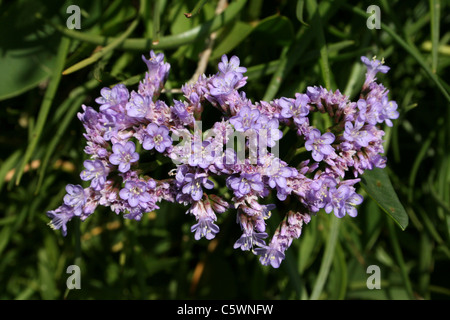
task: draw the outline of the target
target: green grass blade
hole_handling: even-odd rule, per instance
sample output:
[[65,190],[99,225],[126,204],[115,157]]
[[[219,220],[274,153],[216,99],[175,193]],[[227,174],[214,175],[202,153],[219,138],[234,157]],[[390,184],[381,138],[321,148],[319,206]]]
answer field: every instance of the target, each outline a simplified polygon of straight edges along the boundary
[[63,75],[67,75],[74,72],[79,70],[89,65],[94,63],[99,60],[107,54],[114,50],[117,47],[132,33],[139,23],[139,19],[137,18],[132,22],[128,28],[123,34],[108,45],[95,53],[91,56],[79,62],[63,71]]
[[62,37],[58,50],[58,55],[57,55],[55,68],[42,102],[34,131],[27,148],[17,173],[16,184],[17,186],[19,184],[26,164],[29,162],[35,150],[43,129],[47,120],[47,117],[49,112],[60,81],[66,57],[69,49],[70,39]]
[[299,0],[297,1],[296,12],[296,16],[299,21],[305,26],[309,26],[304,20],[303,16],[304,6],[304,0]]
[[430,0],[431,23],[431,39],[432,47],[431,51],[432,55],[432,62],[431,69],[433,73],[436,73],[438,62],[439,39],[440,33],[440,0]]
[[159,43],[160,35],[160,0],[156,0],[155,2],[154,0],[153,21],[153,36],[152,43],[153,45],[157,45]]
[[321,71],[322,78],[327,89],[331,90],[331,78],[328,57],[328,52],[323,29],[323,25],[318,6],[315,0],[308,0],[307,3],[308,10],[312,16],[312,20],[313,28],[318,47],[319,47],[320,56],[319,63]]
[[[154,45],[152,43],[152,39],[133,38],[127,39],[116,48],[124,50],[146,51],[151,49],[158,50],[172,49],[187,44],[194,42],[219,29],[233,20],[244,7],[247,1],[248,0],[238,0],[231,3],[226,10],[212,19],[200,25],[180,34],[166,36],[159,39],[159,43]],[[55,25],[54,27],[60,32],[68,37],[79,40],[91,43],[96,45],[105,46],[118,39],[117,38],[100,36],[68,29],[66,27]]]
[[399,266],[405,289],[410,299],[414,299],[414,295],[411,283],[405,263],[402,251],[397,236],[396,229],[393,224],[392,220],[388,219],[387,223],[389,230],[389,234],[395,257],[397,261],[398,266]]
[[195,16],[200,12],[203,7],[209,0],[199,0],[196,5],[192,11],[184,14],[187,18],[191,18]]
[[[449,103],[450,101],[450,94],[445,88],[442,82],[443,82],[431,69],[426,62],[417,48],[413,44],[406,41],[401,38],[395,31],[381,21],[381,28],[385,31],[406,51],[415,59],[424,70],[431,79],[437,86],[444,96]],[[369,16],[366,12],[356,7],[348,5],[343,5],[348,9],[353,12],[367,19]]]
[[340,219],[331,214],[332,215],[328,215],[330,223],[330,228],[324,254],[317,278],[314,285],[310,298],[312,300],[318,300],[323,290],[325,284],[327,280],[332,262],[334,257],[336,244],[338,240],[339,231],[339,227],[341,223]]

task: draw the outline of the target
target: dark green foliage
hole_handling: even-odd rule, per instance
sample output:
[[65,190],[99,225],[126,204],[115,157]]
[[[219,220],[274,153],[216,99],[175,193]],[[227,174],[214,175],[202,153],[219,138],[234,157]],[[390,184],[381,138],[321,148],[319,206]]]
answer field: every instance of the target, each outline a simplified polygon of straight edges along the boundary
[[[381,11],[381,29],[368,30],[366,9],[371,1],[295,1],[233,0],[221,15],[214,14],[219,1],[171,0],[145,1],[77,1],[81,11],[81,30],[70,30],[66,27],[67,9],[71,1],[0,1],[0,180],[0,299],[310,299],[448,299],[450,295],[448,269],[450,261],[450,90],[448,77],[450,62],[450,8],[447,1],[377,1]],[[194,221],[180,204],[163,204],[157,212],[147,213],[140,222],[126,220],[101,207],[86,222],[70,223],[67,238],[49,228],[46,212],[61,205],[67,183],[80,184],[79,172],[85,159],[83,129],[76,115],[82,104],[93,106],[101,88],[121,82],[134,89],[146,70],[140,55],[148,56],[150,48],[164,53],[172,68],[162,99],[181,98],[178,89],[193,76],[202,53],[209,46],[212,50],[205,73],[213,74],[222,54],[237,55],[248,70],[247,96],[255,101],[293,95],[311,85],[326,86],[357,99],[364,77],[360,55],[383,57],[392,70],[377,77],[390,90],[389,97],[398,102],[400,117],[391,128],[385,127],[388,166],[380,177],[373,173],[364,178],[364,189],[358,190],[366,197],[357,217],[338,219],[321,211],[303,230],[302,237],[293,243],[280,269],[260,266],[256,256],[232,248],[240,233],[233,209],[219,216],[220,232],[214,240],[195,241],[190,229]],[[66,290],[67,267],[75,263],[81,267],[81,290]],[[379,265],[381,273],[381,289],[368,290],[368,265]],[[269,222],[272,232],[285,213],[280,204]],[[281,140],[281,151],[288,153],[294,135]],[[377,181],[391,185],[385,199],[376,186]],[[118,41],[134,21],[138,24],[124,41]],[[60,72],[80,62],[75,71],[64,76]],[[220,113],[212,109],[206,113],[212,122]],[[403,230],[383,211],[392,209],[391,215]],[[184,16],[189,12],[195,14],[190,19]]]

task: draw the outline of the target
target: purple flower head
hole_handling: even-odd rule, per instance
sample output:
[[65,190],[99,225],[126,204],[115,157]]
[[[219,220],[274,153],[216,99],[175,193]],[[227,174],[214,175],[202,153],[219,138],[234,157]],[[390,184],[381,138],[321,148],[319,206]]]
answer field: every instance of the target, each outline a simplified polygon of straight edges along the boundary
[[84,112],[82,113],[79,112],[77,115],[78,118],[82,123],[87,132],[89,133],[93,130],[95,130],[99,122],[99,120],[100,114],[95,110],[91,107],[83,105],[82,104],[82,108]]
[[187,167],[183,166],[177,173],[176,178],[178,183],[181,187],[182,194],[188,195],[195,201],[199,201],[203,196],[203,187],[207,189],[211,189],[214,187],[214,183],[210,180],[208,178],[206,173],[189,173],[191,172],[186,173]]
[[87,181],[92,180],[90,185],[93,189],[98,191],[102,189],[105,183],[108,172],[107,171],[101,160],[85,160],[83,164],[86,169],[81,172],[80,176],[82,180]]
[[147,134],[143,141],[142,147],[146,150],[152,150],[154,147],[158,152],[162,153],[168,148],[172,145],[172,140],[169,135],[170,131],[167,127],[163,125],[159,126],[154,123],[150,123],[146,129]]
[[57,230],[61,229],[62,235],[65,236],[67,235],[67,224],[73,217],[75,215],[72,206],[63,205],[56,209],[57,210],[52,210],[47,212],[47,216],[52,219],[48,224],[52,229]]
[[308,103],[311,101],[307,94],[296,94],[296,100],[291,99],[283,98],[279,100],[279,103],[282,108],[281,112],[281,116],[287,119],[292,117],[294,121],[297,125],[301,125],[306,121],[306,117],[309,113],[309,108]]
[[235,243],[233,247],[234,247],[234,249],[240,248],[243,252],[244,251],[250,250],[254,248],[254,246],[262,247],[266,246],[265,240],[268,236],[268,234],[264,232],[256,232],[252,230],[248,232],[244,232],[241,236]]
[[228,72],[235,72],[241,74],[245,73],[248,70],[244,67],[240,67],[240,61],[238,57],[236,56],[232,56],[228,62],[228,57],[224,54],[221,59],[221,61],[218,65],[219,71],[224,74]]
[[159,95],[159,91],[163,86],[168,77],[170,68],[170,64],[164,62],[164,57],[163,53],[155,54],[153,50],[150,53],[150,58],[146,59],[144,55],[142,55],[142,59],[146,64],[148,68],[148,72],[146,72],[144,80],[140,82],[138,91],[140,95],[146,96],[154,100]]
[[145,181],[135,180],[129,180],[125,182],[125,187],[119,191],[119,195],[122,200],[127,200],[129,205],[133,208],[139,206],[143,208],[147,208],[148,202],[152,201],[151,195],[147,192],[148,186]]
[[329,201],[325,208],[325,212],[329,213],[334,210],[334,214],[339,218],[345,217],[346,212],[350,217],[354,217],[358,214],[355,206],[361,204],[363,200],[362,196],[356,193],[354,188],[350,186],[346,185],[342,185],[337,188],[330,188],[329,193]]
[[241,79],[240,75],[234,72],[228,72],[220,76],[215,76],[212,80],[210,84],[210,92],[211,96],[218,98],[222,98],[227,96],[231,94],[236,88],[238,84]]
[[243,106],[240,110],[238,114],[230,119],[230,123],[234,126],[235,130],[239,132],[243,132],[249,129],[257,129],[261,128],[261,123],[257,121],[260,115],[259,109],[251,109],[247,106]]
[[227,179],[227,183],[229,187],[233,190],[236,196],[242,196],[247,194],[253,191],[259,192],[263,191],[264,185],[261,178],[261,175],[257,173],[243,173],[239,176],[231,176]]
[[261,264],[266,266],[270,264],[273,268],[278,268],[285,257],[284,253],[278,249],[270,245],[265,247],[255,249],[256,254],[261,256],[260,259]]
[[194,239],[198,240],[203,237],[204,237],[209,240],[213,239],[220,229],[219,228],[215,223],[214,225],[214,221],[211,217],[207,216],[203,216],[198,219],[198,222],[191,227],[191,232],[195,232]]
[[74,215],[79,216],[82,214],[83,210],[83,206],[84,206],[86,202],[86,198],[84,190],[80,185],[76,185],[68,184],[65,189],[67,193],[64,197],[64,204],[72,208],[73,212]]
[[204,140],[201,144],[193,142],[193,152],[189,158],[189,165],[194,166],[198,166],[203,169],[204,169],[213,164],[214,164],[216,151],[218,146],[222,145],[215,140],[211,141]]
[[270,165],[265,171],[267,179],[267,184],[272,188],[278,187],[282,189],[287,189],[287,178],[293,177],[297,175],[298,171],[294,168],[289,167],[285,166],[282,167],[279,162],[275,160]]
[[139,153],[135,152],[136,148],[134,142],[129,141],[124,144],[119,143],[115,143],[112,147],[113,154],[110,155],[109,160],[113,165],[118,165],[118,170],[123,173],[127,172],[130,168],[131,164],[139,160]]
[[105,111],[118,105],[125,104],[128,102],[129,96],[129,92],[126,86],[122,84],[117,84],[111,89],[106,87],[101,89],[101,97],[96,98],[96,102],[101,105],[100,107],[100,111]]
[[385,122],[387,126],[392,127],[393,125],[391,119],[396,119],[399,117],[399,113],[397,110],[397,103],[394,101],[388,101],[387,95],[384,95],[381,101],[382,106],[381,119],[381,120]]
[[331,145],[334,142],[335,138],[334,134],[330,132],[324,133],[322,136],[318,129],[312,129],[309,134],[305,143],[305,147],[307,151],[312,151],[312,156],[314,160],[318,162],[322,161],[324,157],[333,153],[334,149]]
[[174,100],[174,106],[170,108],[171,110],[172,118],[177,121],[178,121],[183,125],[188,125],[194,122],[194,118],[191,113],[187,110],[187,106],[182,102],[178,100]]
[[354,125],[352,122],[348,121],[345,124],[345,130],[343,134],[344,139],[347,141],[355,142],[357,146],[362,147],[367,147],[369,143],[373,140],[373,136],[370,132],[366,130],[362,130],[364,123],[357,120]]
[[155,54],[155,53],[152,49],[150,52],[150,58],[148,59],[143,55],[142,54],[142,59],[146,64],[150,73],[154,72],[154,71],[159,69],[164,63],[164,54],[162,53]]
[[307,96],[309,97],[311,102],[316,102],[319,100],[321,93],[321,88],[314,86],[315,87],[308,86],[306,92]]
[[127,115],[131,117],[142,118],[144,118],[149,110],[150,106],[151,100],[148,96],[143,96],[133,91],[131,95],[130,101],[126,104]]
[[[258,130],[258,136],[259,140],[258,142],[261,147],[263,146],[274,147],[277,141],[281,139],[283,135],[282,131],[278,129],[279,123],[278,119],[274,118],[270,119],[265,115],[261,114],[257,121],[260,127]],[[258,127],[257,124],[253,126]]]
[[98,125],[103,133],[103,137],[105,141],[109,141],[112,138],[116,136],[119,130],[119,129],[117,125],[117,120],[115,115],[105,113],[101,113],[98,123]]
[[192,204],[191,208],[187,212],[192,213],[195,217],[198,222],[191,227],[191,232],[195,232],[194,239],[198,240],[204,237],[209,240],[213,239],[220,229],[214,222],[215,222],[217,218],[212,208],[208,199],[204,201],[198,201]]
[[386,74],[390,69],[390,67],[384,65],[384,59],[380,60],[377,60],[375,56],[370,61],[367,57],[363,56],[362,55],[361,60],[367,67],[366,79],[364,85],[364,87],[366,87],[371,83],[376,80],[375,75],[379,72]]

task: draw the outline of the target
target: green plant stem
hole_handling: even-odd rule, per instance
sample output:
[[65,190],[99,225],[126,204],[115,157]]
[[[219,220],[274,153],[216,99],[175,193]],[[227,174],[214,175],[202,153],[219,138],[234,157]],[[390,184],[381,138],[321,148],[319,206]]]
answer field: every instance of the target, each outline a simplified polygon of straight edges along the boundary
[[[230,4],[224,12],[210,20],[185,32],[175,35],[171,35],[160,38],[158,44],[152,44],[152,39],[138,38],[131,38],[125,40],[117,46],[117,49],[144,51],[151,49],[157,50],[161,50],[177,48],[183,45],[191,43],[196,41],[219,29],[232,21],[245,5],[248,0],[237,0]],[[118,38],[95,35],[68,29],[66,27],[55,25],[56,30],[70,38],[91,43],[96,45],[105,46],[116,40]]]
[[411,283],[410,281],[401,249],[397,236],[397,231],[394,225],[392,220],[388,218],[387,223],[389,230],[389,234],[391,241],[391,243],[397,263],[399,267],[404,286],[408,295],[410,299],[414,299],[414,295]]
[[91,56],[79,62],[65,70],[64,69],[63,75],[67,75],[74,72],[79,70],[89,65],[94,63],[100,59],[108,53],[118,47],[134,30],[137,27],[139,20],[137,17],[130,25],[128,28],[123,34],[108,45],[95,53]]
[[202,0],[198,2],[194,8],[191,12],[183,14],[188,18],[191,18],[195,16],[200,12],[203,7],[209,0]]
[[329,274],[330,268],[334,257],[336,244],[338,240],[339,231],[339,227],[341,222],[338,218],[333,215],[328,216],[331,223],[327,242],[325,248],[324,256],[319,270],[318,276],[314,285],[313,290],[310,297],[311,300],[317,300],[320,296]]

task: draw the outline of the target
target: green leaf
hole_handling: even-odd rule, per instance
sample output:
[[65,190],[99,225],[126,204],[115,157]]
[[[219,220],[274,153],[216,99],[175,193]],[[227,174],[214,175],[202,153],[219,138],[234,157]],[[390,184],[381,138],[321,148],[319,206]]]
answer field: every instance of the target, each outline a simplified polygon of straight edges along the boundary
[[252,37],[267,44],[272,46],[274,45],[285,46],[290,44],[293,40],[295,36],[293,27],[291,21],[287,18],[283,16],[277,15],[273,15],[262,20],[253,31]]
[[216,43],[217,44],[213,50],[210,59],[214,60],[229,52],[237,46],[252,32],[253,28],[250,24],[238,21],[232,25],[230,29],[224,36],[220,36]]
[[388,173],[384,170],[376,168],[376,169],[371,170],[364,173],[361,178],[361,184],[364,189],[374,200],[380,207],[384,211],[397,223],[402,230],[405,230],[408,224],[408,216],[395,191],[391,183]]
[[16,96],[33,88],[51,76],[56,60],[56,56],[54,44],[61,35],[50,35],[35,17],[35,13],[44,10],[41,3],[35,2],[26,3],[18,1],[0,13],[0,84],[0,100],[6,99]]

